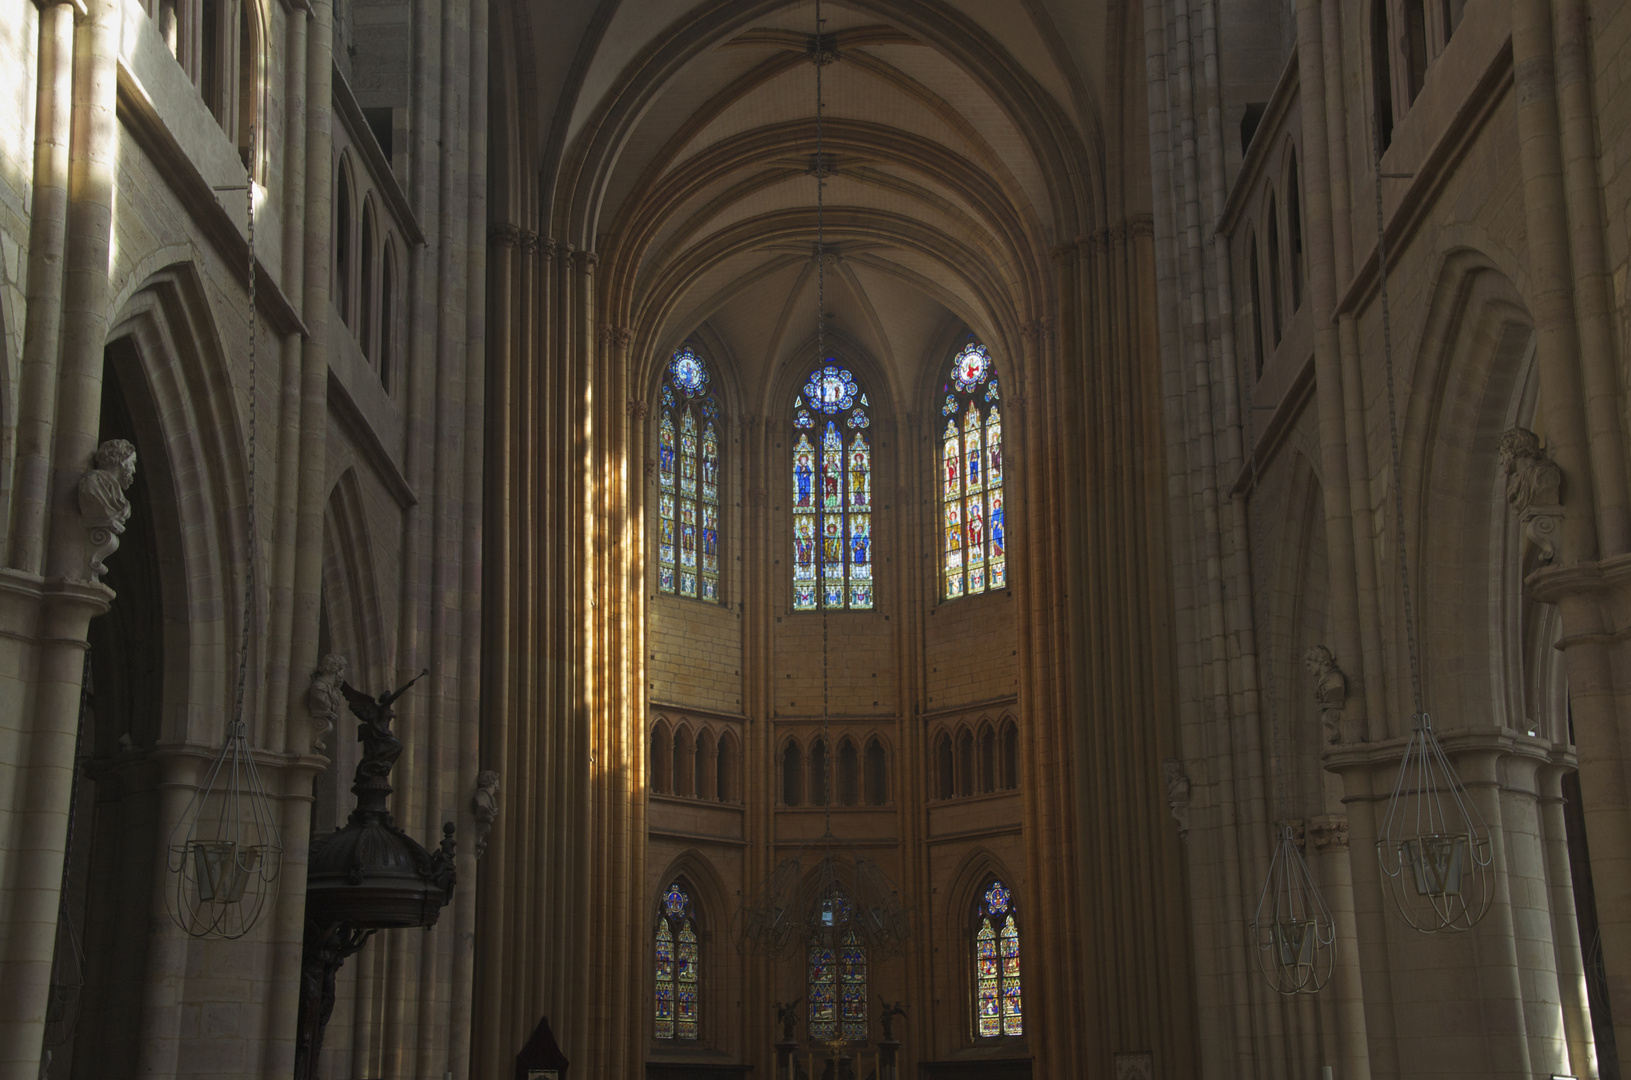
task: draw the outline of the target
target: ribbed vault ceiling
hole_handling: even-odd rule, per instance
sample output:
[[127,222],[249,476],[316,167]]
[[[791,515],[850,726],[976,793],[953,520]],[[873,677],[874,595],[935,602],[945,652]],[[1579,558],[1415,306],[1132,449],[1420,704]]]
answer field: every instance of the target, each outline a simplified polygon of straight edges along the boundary
[[[1091,51],[1102,48],[1103,4],[1086,0],[972,0],[841,4],[824,0],[825,30],[836,37],[839,60],[824,69],[824,141],[836,172],[825,185],[827,240],[838,252],[826,275],[826,309],[838,348],[877,362],[881,399],[903,407],[917,399],[950,339],[967,326],[1003,355],[1018,350],[1020,325],[1045,313],[1051,297],[1046,267],[1053,246],[1084,231],[1100,140],[1092,102],[1099,93]],[[537,88],[546,99],[556,89],[552,135],[561,152],[554,234],[590,237],[601,258],[596,285],[613,321],[632,328],[639,356],[659,358],[689,336],[708,342],[733,372],[745,412],[774,408],[791,360],[810,360],[817,310],[815,262],[815,66],[807,59],[815,23],[814,3],[690,6],[677,0],[622,0],[586,22],[574,63],[579,79]],[[532,12],[540,74],[550,54],[561,55],[562,12],[538,3]]]

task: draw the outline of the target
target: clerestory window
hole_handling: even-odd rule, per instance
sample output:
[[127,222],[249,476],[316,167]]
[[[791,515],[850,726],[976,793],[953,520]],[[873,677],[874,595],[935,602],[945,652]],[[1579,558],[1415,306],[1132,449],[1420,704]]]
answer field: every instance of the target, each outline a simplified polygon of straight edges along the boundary
[[717,398],[708,391],[711,378],[706,361],[689,346],[683,346],[672,355],[663,380],[658,431],[658,587],[661,592],[716,603],[720,602],[720,545],[721,418]]
[[812,371],[794,403],[793,465],[793,610],[842,609],[868,610],[874,607],[872,472],[869,399],[851,372],[830,359]]
[[970,340],[954,355],[942,392],[941,473],[943,512],[943,598],[949,599],[1006,588],[1004,477],[999,386],[995,366],[985,346]]

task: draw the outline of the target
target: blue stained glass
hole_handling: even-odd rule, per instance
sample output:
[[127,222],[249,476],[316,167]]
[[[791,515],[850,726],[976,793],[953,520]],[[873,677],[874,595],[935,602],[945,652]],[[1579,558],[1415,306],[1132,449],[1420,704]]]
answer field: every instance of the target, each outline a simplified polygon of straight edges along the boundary
[[687,345],[674,353],[668,364],[662,389],[663,413],[658,428],[658,475],[660,500],[658,522],[658,584],[661,592],[719,602],[719,505],[721,483],[719,418],[721,411],[718,398],[707,392],[710,376],[705,361]]
[[975,982],[973,1006],[976,1034],[982,1038],[1023,1035],[1019,932],[1011,904],[1011,892],[1003,882],[993,880],[984,893],[980,907],[980,924],[974,940]]
[[701,358],[687,345],[675,352],[670,362],[669,373],[674,383],[690,397],[697,397],[703,395],[709,381],[709,374]]
[[[1003,481],[1002,424],[997,406],[998,384],[993,361],[984,346],[971,341],[953,357],[943,415],[948,418],[941,440],[941,480],[943,501],[943,597],[950,599],[1006,587],[1001,485]],[[985,413],[979,401],[979,386],[984,385]]]
[[851,409],[859,395],[858,387],[851,372],[834,364],[829,364],[811,373],[803,394],[812,407],[827,415],[831,416]]
[[654,1033],[657,1038],[695,1040],[698,1036],[698,939],[691,913],[689,897],[676,881],[662,896],[654,950]]
[[[865,431],[870,425],[865,398],[848,370],[831,362],[813,371],[794,403],[795,444],[793,450],[794,609],[841,608],[871,605],[870,584],[858,594],[851,585],[871,577],[871,536],[869,522],[862,520],[872,508],[871,453]],[[818,445],[810,432],[819,416],[825,416]],[[846,447],[844,428],[854,433]]]
[[962,392],[968,392],[987,379],[991,371],[991,362],[988,352],[984,346],[976,342],[969,342],[953,361],[953,378],[958,390]]

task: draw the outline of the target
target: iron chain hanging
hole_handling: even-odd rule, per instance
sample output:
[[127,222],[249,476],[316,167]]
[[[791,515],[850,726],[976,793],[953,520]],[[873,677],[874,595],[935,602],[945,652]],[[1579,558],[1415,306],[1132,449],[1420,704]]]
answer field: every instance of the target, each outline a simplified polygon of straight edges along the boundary
[[[246,543],[242,608],[234,701],[224,740],[170,837],[167,867],[171,879],[165,895],[172,920],[185,932],[194,937],[237,939],[249,933],[260,917],[281,869],[282,846],[275,812],[259,775],[244,716],[249,667],[250,629],[254,612],[256,544],[257,352],[256,264],[254,238],[256,184],[252,172],[247,181],[247,292],[249,309],[248,388],[245,481]],[[251,148],[255,143],[253,126],[248,134]]]
[[1410,577],[1387,280],[1387,258],[1379,128],[1372,124],[1378,275],[1389,426],[1397,565],[1412,693],[1412,727],[1390,797],[1377,844],[1377,854],[1386,889],[1397,910],[1411,927],[1423,933],[1469,930],[1488,912],[1493,896],[1494,857],[1490,831],[1437,737],[1424,701]]

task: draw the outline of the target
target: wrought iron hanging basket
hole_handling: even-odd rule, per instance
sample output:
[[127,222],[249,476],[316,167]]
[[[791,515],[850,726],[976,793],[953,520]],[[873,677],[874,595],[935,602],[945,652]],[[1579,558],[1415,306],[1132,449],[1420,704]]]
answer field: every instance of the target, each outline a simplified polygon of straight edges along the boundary
[[1423,712],[1416,719],[1392,792],[1376,850],[1385,886],[1400,915],[1415,929],[1424,933],[1470,930],[1488,912],[1493,896],[1494,855],[1490,832],[1434,732],[1430,716]]
[[1282,828],[1250,929],[1261,974],[1278,993],[1288,996],[1319,991],[1329,981],[1334,965],[1335,920],[1312,879],[1290,824]]
[[234,939],[244,936],[259,918],[281,868],[282,847],[274,811],[258,773],[243,722],[238,721],[211,766],[170,837],[168,865],[171,881],[165,895],[170,916],[183,931],[195,937]]

